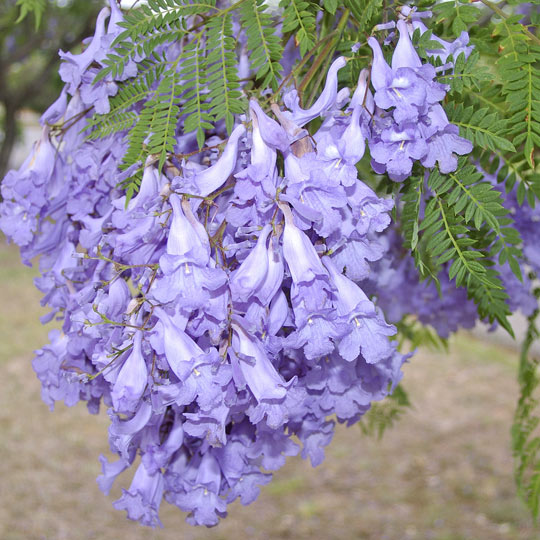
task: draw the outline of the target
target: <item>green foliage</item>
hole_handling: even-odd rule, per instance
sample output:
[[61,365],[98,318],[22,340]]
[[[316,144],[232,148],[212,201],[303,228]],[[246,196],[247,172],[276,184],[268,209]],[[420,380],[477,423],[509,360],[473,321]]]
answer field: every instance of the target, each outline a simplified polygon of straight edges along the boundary
[[512,436],[512,445],[515,467],[515,475],[518,491],[537,520],[540,512],[540,436],[538,432],[540,421],[538,414],[538,400],[535,394],[540,384],[540,378],[538,374],[538,358],[533,357],[530,350],[533,342],[539,338],[540,334],[536,325],[538,314],[538,309],[529,319],[529,323],[525,339],[522,346],[518,379],[520,386],[520,396],[515,413],[511,432]]
[[176,142],[175,133],[178,121],[177,119],[180,111],[178,104],[178,99],[182,91],[182,87],[179,74],[173,71],[168,71],[162,77],[152,99],[145,104],[145,108],[152,109],[152,119],[149,128],[150,135],[148,141],[146,150],[148,154],[159,155],[159,170],[163,167],[168,153],[172,153]]
[[160,62],[143,62],[139,67],[139,72],[137,77],[126,82],[120,89],[117,95],[109,99],[110,109],[109,113],[101,115],[94,115],[87,123],[85,130],[89,131],[88,139],[93,140],[130,129],[137,120],[137,113],[131,109],[136,104],[147,99],[152,93],[152,86],[154,82],[160,78],[167,64],[164,59]]
[[28,14],[33,14],[35,22],[35,29],[37,30],[40,26],[42,17],[45,11],[46,7],[47,0],[17,0],[16,4],[20,9],[20,13],[18,19],[16,20],[16,24],[20,23],[25,19]]
[[412,176],[404,182],[402,189],[402,195],[401,200],[403,205],[400,218],[404,242],[404,247],[410,251],[414,258],[416,266],[422,279],[430,279],[434,281],[439,288],[439,282],[437,276],[439,269],[432,259],[429,253],[426,252],[426,242],[420,242],[420,229],[422,202],[425,195],[425,187],[424,174],[416,176]]
[[531,170],[522,154],[518,154],[510,156],[505,156],[497,151],[491,159],[491,167],[495,169],[499,167],[498,174],[498,180],[505,183],[505,189],[510,192],[517,184],[516,193],[518,204],[522,205],[525,201],[534,209],[536,201],[540,196],[540,175],[535,170]]
[[[207,83],[206,63],[201,39],[195,39],[185,46],[183,54],[183,61],[181,65],[180,77],[184,82],[184,90],[185,88],[183,112],[185,116],[184,123],[184,128],[186,132],[196,131],[199,148],[203,147],[205,136],[204,130],[212,127],[211,123],[213,119],[211,112],[204,106],[207,98],[203,93]],[[216,73],[217,69],[212,72]]]
[[95,80],[98,81],[110,74],[114,77],[121,76],[129,62],[136,56],[151,58],[156,49],[164,44],[180,41],[188,32],[185,22],[186,17],[194,15],[206,15],[210,12],[216,11],[215,0],[204,0],[191,2],[183,0],[149,0],[148,4],[142,4],[139,9],[131,10],[125,14],[125,20],[119,24],[125,29],[113,42],[114,52],[109,54],[103,63],[105,67],[99,72]]
[[[214,121],[224,118],[229,134],[232,130],[234,119],[234,115],[243,112],[244,108],[239,89],[236,61],[236,56],[234,52],[236,41],[232,36],[233,32],[231,19],[229,14],[225,14],[218,18],[213,18],[207,23],[208,40],[206,60],[201,67],[202,72],[207,76],[198,81],[198,92],[203,92],[206,86],[210,92],[208,96],[208,107]],[[268,68],[272,72],[272,68]]]
[[[493,76],[486,67],[479,63],[480,57],[478,51],[473,51],[467,59],[464,53],[460,53],[455,60],[455,68],[450,72],[445,73],[438,78],[438,82],[450,85],[449,95],[454,99],[460,99],[465,90],[479,91],[484,87],[483,83],[487,81],[491,84],[493,80]],[[436,64],[441,65],[440,59]]]
[[[266,6],[262,0],[248,0],[240,5],[241,21],[247,35],[247,45],[250,55],[251,68],[256,71],[256,78],[261,81],[262,87],[270,87],[274,90],[277,90],[282,69],[279,63],[283,54],[283,49],[280,42],[280,38],[274,33],[274,25],[270,15],[265,12]],[[291,0],[291,5],[296,0]]]
[[453,109],[449,109],[449,120],[454,124],[460,127],[460,134],[471,141],[476,146],[483,149],[488,149],[492,151],[500,150],[504,152],[515,152],[515,146],[507,139],[505,135],[508,130],[508,120],[499,116],[496,112],[492,112],[489,107],[479,108],[472,106],[465,107],[460,102]]
[[489,182],[481,180],[483,175],[474,165],[468,164],[466,158],[461,158],[457,172],[441,175],[436,169],[432,171],[428,181],[428,185],[438,197],[444,197],[446,203],[457,214],[462,214],[466,225],[473,223],[476,230],[481,230],[482,225],[487,224],[491,233],[495,234],[496,240],[489,246],[489,257],[496,260],[501,264],[508,262],[516,277],[522,279],[517,258],[522,255],[520,250],[516,247],[520,242],[519,234],[510,226],[513,222],[508,216],[508,211],[502,206],[502,198],[500,192],[495,190]]
[[337,9],[339,5],[339,4],[338,0],[323,0],[323,6],[326,11],[332,15],[335,15]]
[[[446,268],[450,279],[455,280],[456,286],[466,286],[468,294],[476,303],[481,317],[486,317],[492,322],[496,320],[513,335],[508,319],[509,309],[505,301],[507,297],[498,274],[494,267],[495,261],[501,264],[508,263],[516,276],[522,279],[518,259],[521,255],[519,234],[511,227],[512,221],[502,203],[501,194],[488,182],[482,180],[482,175],[475,166],[468,163],[466,158],[461,158],[456,172],[445,175],[434,169],[429,173],[426,186],[423,175],[411,178],[404,186],[402,220],[405,245],[412,252],[421,275],[435,279],[441,268]],[[420,221],[420,211],[425,188],[430,196],[424,210],[424,217]]]
[[[108,76],[120,76],[136,54],[144,57],[143,61],[138,64],[139,72],[136,78],[126,80],[115,97],[110,100],[111,110],[107,114],[94,116],[87,124],[88,138],[93,139],[128,130],[128,149],[123,159],[122,169],[139,165],[132,177],[126,181],[124,187],[131,193],[135,192],[140,181],[142,168],[149,156],[153,157],[161,168],[174,149],[174,139],[177,127],[182,124],[184,132],[195,131],[200,149],[204,145],[205,129],[211,129],[216,121],[224,119],[228,132],[232,130],[235,115],[245,111],[245,101],[240,91],[236,63],[236,40],[233,34],[231,9],[217,10],[214,0],[205,0],[201,2],[183,2],[179,0],[150,1],[139,10],[130,11],[122,25],[125,29],[115,40],[115,49],[104,62],[104,68],[97,74],[96,82]],[[281,47],[272,29],[261,0],[240,3],[248,37],[248,46],[264,43],[269,56],[255,57],[254,64],[259,67],[258,75],[264,77],[264,84],[276,85],[280,67],[277,61],[281,55]],[[165,43],[177,41],[186,35],[190,37],[176,58],[169,58],[163,53],[159,54],[155,51]],[[205,25],[195,23],[188,29],[187,17],[205,14]],[[142,103],[142,113],[134,113],[133,106]]]
[[540,42],[531,38],[524,27],[520,22],[521,14],[510,16],[501,16],[501,20],[495,25],[494,35],[499,36],[498,47],[500,56],[496,64],[497,69],[502,85],[502,91],[505,96],[509,115],[509,134],[513,136],[513,144],[517,147],[521,145],[524,155],[530,166],[534,166],[534,149],[540,142],[540,76],[537,66],[540,61]]
[[379,403],[373,403],[370,409],[364,416],[360,422],[359,425],[364,435],[378,437],[376,438],[381,439],[387,429],[393,426],[403,415],[411,405],[408,395],[401,385],[398,385],[390,395],[385,398],[385,400]]
[[468,30],[470,24],[476,23],[481,15],[481,12],[479,8],[471,5],[467,0],[453,0],[435,4],[432,8],[437,18],[438,22],[446,21],[450,22],[452,32],[456,37],[463,31]]
[[[316,21],[315,16],[318,6],[308,0],[280,0],[280,7],[283,8],[283,33],[294,33],[296,42],[299,44],[301,56],[304,56],[308,50],[312,49],[316,41]],[[332,8],[337,8],[337,2],[329,2],[325,1],[325,8],[332,13]]]
[[358,34],[369,33],[375,25],[381,21],[383,10],[383,0],[344,0],[343,3],[345,7],[349,9],[357,24],[358,28]]

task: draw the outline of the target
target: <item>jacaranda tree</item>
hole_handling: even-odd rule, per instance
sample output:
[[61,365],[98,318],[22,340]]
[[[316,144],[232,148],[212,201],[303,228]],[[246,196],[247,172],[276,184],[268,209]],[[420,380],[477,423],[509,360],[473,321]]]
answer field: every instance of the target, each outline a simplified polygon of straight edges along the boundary
[[[536,515],[540,493],[540,439],[535,435],[537,368],[527,349],[536,337],[537,293],[533,286],[540,270],[539,177],[535,162],[540,135],[540,40],[537,35],[538,3],[423,0],[404,4],[374,0],[149,0],[123,12],[113,0],[97,16],[95,33],[79,55],[60,50],[63,91],[42,117],[42,136],[21,168],[3,179],[0,229],[19,246],[24,264],[40,255],[37,285],[51,311],[44,321],[62,321],[33,361],[46,404],[86,402],[92,414],[104,403],[110,416],[109,443],[119,460],[111,463],[104,458],[98,483],[105,494],[124,469],[137,467],[131,485],[113,505],[141,524],[158,526],[161,499],[180,507],[193,525],[215,526],[236,498],[249,505],[288,457],[299,453],[317,466],[332,438],[335,422],[380,430],[407,404],[407,395],[399,384],[410,343],[444,342],[451,333],[480,321],[512,331],[507,316],[520,309],[531,321],[519,371],[521,394],[512,431],[518,487]],[[19,0],[20,9],[47,8],[44,1]],[[382,401],[374,418],[368,412],[374,402]]]

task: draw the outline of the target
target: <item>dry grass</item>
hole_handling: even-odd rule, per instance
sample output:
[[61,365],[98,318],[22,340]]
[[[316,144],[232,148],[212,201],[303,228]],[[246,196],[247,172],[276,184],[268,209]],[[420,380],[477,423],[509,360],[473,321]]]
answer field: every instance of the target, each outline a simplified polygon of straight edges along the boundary
[[107,416],[89,416],[83,404],[70,409],[60,405],[52,415],[39,398],[39,384],[30,367],[31,350],[43,344],[47,332],[39,324],[39,296],[30,282],[34,271],[21,267],[14,249],[0,245],[0,383],[0,540],[23,540],[214,539],[388,539],[487,540],[540,538],[521,502],[515,496],[508,434],[517,390],[515,379],[515,354],[464,335],[455,340],[452,354],[419,353],[405,369],[405,383],[415,407],[380,442],[363,437],[358,428],[339,428],[323,465],[314,470],[300,458],[290,460],[252,506],[231,505],[229,517],[214,529],[194,529],[183,522],[184,516],[175,508],[163,505],[162,517],[166,529],[153,531],[127,521],[123,514],[110,507],[114,496],[103,497],[94,481],[99,472],[98,454],[107,452]]

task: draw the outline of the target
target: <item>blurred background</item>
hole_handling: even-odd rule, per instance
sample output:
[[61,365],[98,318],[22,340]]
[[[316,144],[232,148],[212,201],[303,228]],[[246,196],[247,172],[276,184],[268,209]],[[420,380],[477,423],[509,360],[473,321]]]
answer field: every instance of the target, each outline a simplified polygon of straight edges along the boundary
[[[413,405],[381,439],[364,435],[359,427],[338,427],[324,463],[316,469],[298,457],[290,460],[250,507],[232,504],[229,516],[215,529],[195,529],[184,523],[184,514],[164,503],[161,514],[165,529],[152,531],[127,521],[123,513],[112,509],[112,502],[130,482],[129,474],[122,477],[109,498],[102,495],[94,479],[100,474],[99,453],[108,455],[106,412],[91,417],[83,404],[70,409],[60,405],[52,414],[40,400],[40,385],[31,367],[32,351],[46,343],[48,329],[40,326],[40,295],[33,285],[36,269],[21,266],[16,246],[8,246],[0,235],[0,540],[24,540],[213,539],[386,539],[483,540],[540,538],[540,533],[515,491],[509,431],[517,396],[516,372],[518,360],[516,350],[506,338],[479,330],[473,333],[460,333],[452,339],[450,353],[421,350],[404,369],[404,384]],[[0,179],[9,167],[19,166],[39,133],[38,116],[60,92],[57,49],[76,51],[82,38],[92,34],[95,17],[104,2],[84,0],[50,0],[38,28],[32,15],[15,25],[20,12],[15,0],[0,0]]]

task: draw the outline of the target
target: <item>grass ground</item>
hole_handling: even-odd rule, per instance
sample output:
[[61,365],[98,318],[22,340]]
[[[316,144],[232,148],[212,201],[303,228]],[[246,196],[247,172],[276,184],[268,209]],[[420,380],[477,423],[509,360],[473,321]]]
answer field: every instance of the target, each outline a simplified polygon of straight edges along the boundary
[[[89,416],[83,404],[70,409],[60,405],[52,414],[40,400],[40,386],[30,366],[31,351],[45,343],[47,331],[37,321],[44,312],[39,306],[39,295],[31,283],[36,271],[22,267],[15,249],[0,245],[0,540],[95,540],[240,539],[337,539],[530,540],[540,537],[517,494],[513,483],[509,431],[517,390],[515,379],[516,356],[513,352],[463,334],[453,340],[451,355],[421,352],[405,368],[405,383],[414,407],[379,441],[363,437],[358,427],[338,428],[324,463],[317,470],[301,459],[291,459],[250,507],[232,504],[229,517],[214,529],[195,529],[184,523],[181,511],[164,504],[161,514],[165,529],[152,531],[130,522],[110,505],[121,490],[118,486],[109,498],[100,494],[95,479],[100,471],[97,455],[108,452],[106,415]],[[130,479],[120,478],[127,487]]]

